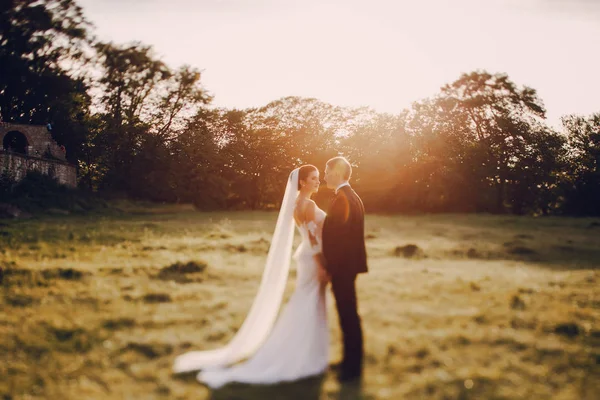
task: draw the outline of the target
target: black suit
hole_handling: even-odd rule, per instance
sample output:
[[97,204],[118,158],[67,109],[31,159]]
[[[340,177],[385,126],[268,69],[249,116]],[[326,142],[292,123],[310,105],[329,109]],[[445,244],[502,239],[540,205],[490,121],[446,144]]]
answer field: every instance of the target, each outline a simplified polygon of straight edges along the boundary
[[368,272],[366,249],[364,235],[364,207],[362,201],[350,186],[345,186],[339,189],[332,202],[323,227],[323,255],[325,259],[325,267],[331,277],[332,288],[336,303],[343,340],[344,353],[341,368],[343,373],[351,375],[359,375],[362,370],[363,348],[363,340],[361,322],[358,312],[355,283],[357,274]]

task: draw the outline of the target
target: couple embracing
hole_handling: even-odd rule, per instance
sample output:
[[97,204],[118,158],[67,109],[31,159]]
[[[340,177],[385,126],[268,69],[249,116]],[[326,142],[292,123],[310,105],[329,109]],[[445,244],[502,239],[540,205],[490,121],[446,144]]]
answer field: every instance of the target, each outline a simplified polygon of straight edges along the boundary
[[[292,171],[289,177],[258,293],[241,328],[226,346],[215,350],[189,352],[176,358],[174,372],[199,371],[198,380],[215,389],[231,382],[255,384],[269,384],[292,381],[324,373],[329,367],[329,339],[325,290],[330,281],[335,300],[343,339],[343,359],[337,367],[339,381],[355,381],[361,378],[363,359],[363,338],[360,318],[358,314],[355,280],[358,274],[368,272],[364,236],[364,209],[362,201],[348,183],[352,173],[351,165],[344,157],[334,157],[327,162],[324,177],[328,187],[336,191],[327,214],[309,198],[318,191],[320,184],[318,168],[311,165],[305,165]],[[300,233],[302,240],[293,256],[297,266],[296,288],[278,318],[290,266],[294,228]]]

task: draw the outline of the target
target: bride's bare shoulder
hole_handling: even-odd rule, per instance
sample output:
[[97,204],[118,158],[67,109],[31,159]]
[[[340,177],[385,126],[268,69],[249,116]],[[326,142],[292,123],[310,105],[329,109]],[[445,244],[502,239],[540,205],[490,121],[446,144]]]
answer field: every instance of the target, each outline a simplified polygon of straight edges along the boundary
[[303,222],[310,221],[315,218],[316,211],[318,208],[316,204],[313,200],[309,199],[301,199],[296,203],[295,216],[298,221]]

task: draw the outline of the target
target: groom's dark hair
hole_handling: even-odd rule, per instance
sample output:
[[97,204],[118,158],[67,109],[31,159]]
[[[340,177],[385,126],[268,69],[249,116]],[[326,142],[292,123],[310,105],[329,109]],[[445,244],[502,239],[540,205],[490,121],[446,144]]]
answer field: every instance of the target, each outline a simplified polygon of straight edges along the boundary
[[342,176],[345,181],[349,180],[352,174],[352,169],[351,165],[347,159],[343,156],[339,156],[331,159],[325,164],[331,169],[335,170],[339,169],[344,172]]

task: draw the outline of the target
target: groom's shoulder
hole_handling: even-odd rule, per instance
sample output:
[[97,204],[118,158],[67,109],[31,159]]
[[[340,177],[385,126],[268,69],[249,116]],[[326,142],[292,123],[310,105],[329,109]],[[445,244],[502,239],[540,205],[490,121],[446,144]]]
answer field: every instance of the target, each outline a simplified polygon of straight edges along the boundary
[[351,197],[360,199],[359,195],[357,193],[354,189],[354,188],[350,186],[347,186],[343,188],[344,193],[347,197]]
[[346,195],[348,199],[348,201],[353,203],[357,208],[364,209],[364,206],[362,200],[356,191],[351,187],[347,187],[348,190]]

